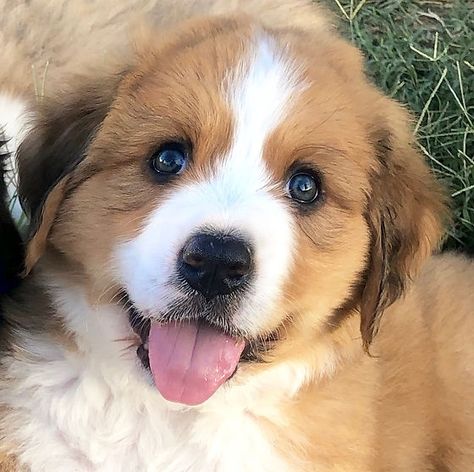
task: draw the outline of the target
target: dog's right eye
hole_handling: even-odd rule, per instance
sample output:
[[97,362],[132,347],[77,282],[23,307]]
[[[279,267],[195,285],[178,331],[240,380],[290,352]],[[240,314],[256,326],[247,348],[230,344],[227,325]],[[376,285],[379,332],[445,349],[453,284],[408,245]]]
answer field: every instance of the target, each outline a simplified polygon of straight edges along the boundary
[[315,174],[307,172],[299,172],[292,176],[287,185],[288,192],[290,197],[297,202],[303,204],[307,204],[315,202],[321,194],[319,178]]
[[156,173],[165,176],[178,174],[184,170],[188,156],[185,148],[181,143],[175,142],[170,142],[161,146],[153,155],[150,161],[150,168]]

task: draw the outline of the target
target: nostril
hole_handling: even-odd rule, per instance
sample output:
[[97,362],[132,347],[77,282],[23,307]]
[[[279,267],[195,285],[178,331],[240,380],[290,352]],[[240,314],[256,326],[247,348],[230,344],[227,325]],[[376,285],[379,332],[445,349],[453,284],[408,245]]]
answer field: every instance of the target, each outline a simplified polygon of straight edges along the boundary
[[231,278],[238,279],[248,274],[248,273],[250,269],[250,264],[248,263],[232,263],[234,264],[230,264],[227,268],[228,276]]
[[205,263],[205,261],[204,257],[198,254],[192,253],[184,253],[183,256],[183,262],[188,265],[192,267],[192,268],[199,269],[203,267]]

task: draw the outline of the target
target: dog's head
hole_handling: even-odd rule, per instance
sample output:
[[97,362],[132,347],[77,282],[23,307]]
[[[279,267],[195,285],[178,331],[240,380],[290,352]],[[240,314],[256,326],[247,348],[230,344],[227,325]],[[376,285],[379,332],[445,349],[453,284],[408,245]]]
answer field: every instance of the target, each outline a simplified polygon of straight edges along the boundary
[[244,18],[221,18],[191,23],[157,43],[140,49],[133,63],[115,76],[86,81],[45,109],[39,123],[20,150],[21,195],[32,219],[27,265],[31,269],[45,250],[61,254],[72,271],[79,272],[90,297],[113,293],[130,301],[130,325],[141,336],[140,359],[150,367],[159,390],[170,400],[191,404],[204,401],[235,372],[239,362],[278,361],[283,346],[301,347],[327,335],[347,315],[360,312],[362,343],[368,348],[384,310],[401,295],[407,283],[440,240],[445,198],[413,145],[407,112],[367,83],[358,51],[332,34],[273,30]]

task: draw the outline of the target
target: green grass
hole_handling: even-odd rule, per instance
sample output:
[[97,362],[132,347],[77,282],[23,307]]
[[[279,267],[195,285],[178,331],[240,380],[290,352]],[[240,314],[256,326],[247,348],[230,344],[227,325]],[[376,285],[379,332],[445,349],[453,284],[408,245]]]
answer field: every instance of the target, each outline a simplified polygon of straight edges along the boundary
[[419,145],[436,174],[447,185],[453,200],[454,225],[450,229],[447,247],[474,251],[474,0],[324,0],[338,14],[346,28],[347,36],[366,54],[368,71],[376,84],[392,97],[407,105],[414,114]]

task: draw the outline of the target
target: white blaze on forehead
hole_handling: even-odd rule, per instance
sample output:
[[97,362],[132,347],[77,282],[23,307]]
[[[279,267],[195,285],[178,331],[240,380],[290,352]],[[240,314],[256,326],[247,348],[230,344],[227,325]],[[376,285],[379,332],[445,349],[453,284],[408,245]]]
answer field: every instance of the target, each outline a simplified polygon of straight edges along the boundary
[[255,275],[250,289],[233,321],[237,326],[253,335],[268,327],[268,315],[277,300],[292,261],[293,243],[293,219],[286,203],[271,192],[274,185],[284,188],[285,182],[272,182],[271,176],[263,157],[264,147],[272,132],[285,117],[293,98],[302,89],[296,67],[269,38],[263,38],[252,45],[249,53],[228,77],[222,91],[233,113],[235,123],[232,142],[227,155],[218,157],[211,165],[212,173],[207,179],[190,184],[176,191],[154,211],[140,235],[120,248],[118,255],[120,276],[137,307],[144,312],[163,312],[167,305],[183,295],[168,282],[175,277],[177,255],[185,242],[191,235],[204,228],[241,233],[253,244],[255,256]]
[[256,185],[269,182],[269,176],[263,158],[263,152],[265,144],[271,133],[281,121],[291,105],[291,100],[301,88],[301,83],[294,63],[285,57],[271,38],[263,38],[252,48],[249,64],[243,63],[234,73],[227,95],[232,108],[236,123],[231,151],[227,157],[222,174],[237,180],[239,185],[248,180],[252,179],[251,184]]

